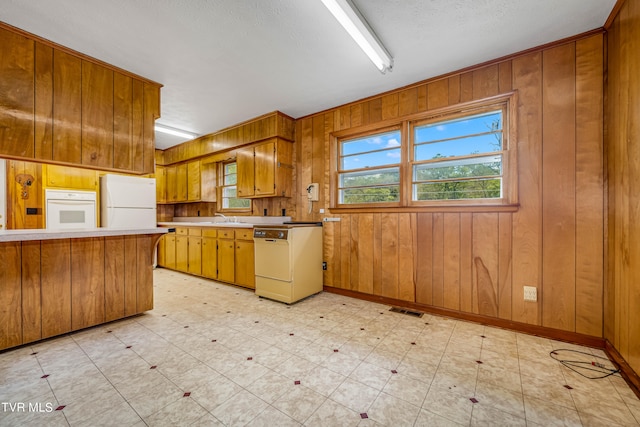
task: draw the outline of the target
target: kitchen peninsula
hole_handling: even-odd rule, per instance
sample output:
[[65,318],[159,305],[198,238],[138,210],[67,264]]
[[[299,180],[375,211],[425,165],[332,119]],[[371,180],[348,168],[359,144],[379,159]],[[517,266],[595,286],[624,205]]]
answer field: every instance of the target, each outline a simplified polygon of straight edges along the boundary
[[168,230],[161,228],[137,229],[111,229],[97,228],[80,230],[12,230],[0,231],[0,337],[0,350],[74,331],[141,313],[153,308],[153,256],[155,247],[159,239]]

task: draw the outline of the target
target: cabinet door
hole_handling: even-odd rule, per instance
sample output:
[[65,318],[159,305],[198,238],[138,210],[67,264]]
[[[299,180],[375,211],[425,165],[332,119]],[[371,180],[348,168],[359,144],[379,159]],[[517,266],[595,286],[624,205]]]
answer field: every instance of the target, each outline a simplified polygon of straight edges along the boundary
[[0,93],[2,97],[2,108],[0,108],[0,129],[2,129],[2,142],[0,146],[0,154],[25,158],[34,158],[34,42],[23,36],[0,28]]
[[170,233],[163,236],[164,244],[164,248],[165,252],[164,259],[165,264],[163,266],[170,269],[176,269],[176,238],[175,233]]
[[254,253],[254,241],[235,240],[235,264],[236,284],[253,289],[255,288],[255,276]]
[[114,71],[113,76],[113,137],[113,167],[117,169],[130,170],[134,170],[133,158],[134,154],[133,123],[133,78]]
[[235,280],[235,250],[234,240],[226,239],[218,239],[218,280],[225,282],[229,282],[233,283]]
[[81,141],[82,135],[82,59],[57,49],[54,49],[53,76],[53,160],[58,161],[78,164],[82,163]]
[[82,164],[95,167],[106,168],[114,168],[113,158],[114,152],[113,132],[114,114],[114,82],[113,71],[101,65],[82,60],[82,140],[81,148],[82,158]]
[[[21,246],[19,242],[5,242],[0,244],[0,263],[2,267],[0,271],[0,302],[2,309],[0,312],[0,349],[16,346],[23,343],[22,307],[21,282]],[[30,318],[32,313],[28,313]]]
[[176,177],[177,199],[178,202],[183,202],[187,201],[188,197],[187,172],[187,163],[181,164],[176,167]]
[[255,147],[255,196],[260,196],[275,195],[275,142],[269,142]]
[[188,271],[188,236],[177,235],[175,239],[176,260],[176,264],[175,269],[179,271],[186,272]]
[[202,240],[202,275],[207,278],[216,279],[217,277],[217,239],[213,238],[203,237]]
[[202,275],[202,237],[190,236],[188,238],[188,273],[195,275]]
[[253,147],[238,150],[236,159],[237,165],[237,193],[238,197],[250,197],[254,195],[254,178],[255,174],[254,169],[254,151]]
[[46,165],[46,183],[47,187],[86,190],[96,191],[98,188],[98,183],[97,172],[93,170],[54,165]]
[[187,164],[187,201],[199,201],[201,198],[201,184],[200,165],[200,161],[192,161]]
[[156,203],[166,203],[167,199],[167,191],[166,168],[163,166],[156,166],[155,174],[154,174],[156,181]]
[[178,197],[177,178],[177,166],[167,166],[166,169],[166,189],[167,193],[166,200],[169,203],[173,203],[177,202]]

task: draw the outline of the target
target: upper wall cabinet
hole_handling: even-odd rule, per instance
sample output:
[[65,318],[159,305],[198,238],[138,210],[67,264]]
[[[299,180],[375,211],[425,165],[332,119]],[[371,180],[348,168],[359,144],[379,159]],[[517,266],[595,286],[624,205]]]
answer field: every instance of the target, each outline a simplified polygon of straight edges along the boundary
[[12,158],[83,166],[91,168],[140,174],[154,172],[154,122],[160,115],[160,85],[99,62],[83,55],[45,41],[16,29],[0,24],[0,103],[4,106],[0,111],[0,155]]
[[293,169],[292,162],[292,143],[279,138],[273,138],[265,142],[237,150],[237,164],[238,176],[237,191],[238,197],[245,198],[278,197],[290,197],[291,193]]

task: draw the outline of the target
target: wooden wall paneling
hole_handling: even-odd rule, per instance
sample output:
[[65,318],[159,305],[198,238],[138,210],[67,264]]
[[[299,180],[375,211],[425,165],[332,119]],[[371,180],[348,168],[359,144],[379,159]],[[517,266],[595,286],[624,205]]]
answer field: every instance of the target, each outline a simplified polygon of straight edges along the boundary
[[[512,320],[537,325],[541,325],[542,289],[542,277],[541,273],[542,259],[542,139],[542,54],[538,51],[514,59],[512,63],[513,89],[519,91],[517,111],[517,116],[519,188],[521,204],[517,212],[513,212],[512,281]],[[539,294],[538,302],[524,302],[524,286],[537,286]]]
[[51,160],[53,157],[53,49],[39,42],[35,42],[35,122],[34,126],[35,138],[35,158],[42,160]]
[[134,152],[133,141],[133,78],[116,72],[113,75],[113,86],[114,84],[113,99],[113,167],[118,169],[133,170],[133,156]]
[[411,302],[415,302],[415,291],[416,287],[414,271],[415,271],[414,256],[416,249],[414,245],[415,241],[416,229],[415,213],[403,213],[398,215],[398,287],[398,299]]
[[82,60],[63,51],[54,48],[53,57],[53,160],[58,161],[78,164],[82,163],[81,140],[82,136]]
[[382,105],[382,120],[388,120],[393,119],[398,117],[399,107],[399,98],[398,93],[395,92],[381,97]]
[[71,239],[71,319],[72,329],[76,330],[103,323],[105,322],[105,242],[103,238],[88,238],[84,239]]
[[351,125],[355,127],[363,125],[363,110],[364,112],[363,104],[365,104],[361,102],[356,104],[355,104],[350,107],[350,119]]
[[2,106],[0,114],[0,153],[11,156],[34,158],[34,41],[5,29],[0,28],[0,99],[2,99]]
[[461,254],[460,214],[456,213],[445,213],[443,217],[443,280],[444,286],[443,307],[455,310],[460,310],[461,306],[460,302],[461,286],[460,278]]
[[155,158],[154,154],[155,146],[155,129],[154,131],[155,120],[160,117],[160,87],[146,82],[143,85],[144,110],[143,121],[143,167],[142,171],[146,173],[153,173],[155,164]]
[[[137,241],[137,236],[124,236],[124,257],[125,261],[124,268],[124,312],[125,316],[130,316],[138,313],[137,304],[137,292],[138,282]],[[173,265],[167,266],[170,268],[175,268],[175,234],[171,234],[171,249],[167,243],[167,252],[172,251],[167,257],[173,259]]]
[[418,87],[413,87],[400,91],[398,94],[398,103],[399,107],[398,115],[401,117],[408,115],[413,114],[418,112]]
[[498,317],[498,294],[499,260],[498,256],[499,250],[499,225],[497,213],[473,213],[473,278],[474,288],[472,297],[473,299],[473,312],[488,316],[494,317]]
[[113,236],[104,238],[105,252],[104,282],[105,310],[105,321],[109,321],[125,317],[125,249],[123,236]]
[[71,244],[69,239],[61,239],[59,240],[42,240],[41,245],[41,278],[42,318],[42,339],[62,334],[71,331]]
[[112,70],[100,65],[87,61],[82,61],[82,164],[95,167],[108,168],[113,168],[114,145],[113,141],[114,107],[114,79]]
[[[316,216],[319,221],[322,221],[324,215],[319,213],[319,209],[330,205],[332,193],[331,184],[331,165],[334,160],[331,156],[335,155],[330,145],[333,141],[331,135],[334,130],[335,125],[333,115],[329,114],[325,114],[324,127],[324,133],[321,141],[314,141],[314,154],[317,149],[322,156],[321,160],[315,162],[313,167],[315,172],[323,177],[322,183],[320,187],[320,202],[314,204],[318,210]],[[297,147],[294,144],[294,151]]]
[[2,267],[0,270],[0,282],[2,285],[0,288],[0,348],[5,348],[19,345],[23,343],[22,322],[22,317],[21,312],[22,308],[21,273],[21,248],[19,242],[4,242],[0,244],[0,264]]
[[448,95],[449,93],[448,105],[452,105],[456,104],[460,102],[461,93],[460,74],[456,74],[449,77],[448,80]]
[[473,305],[473,253],[473,213],[461,213],[460,216],[460,310],[471,314]]
[[498,317],[505,319],[511,320],[512,316],[512,256],[513,252],[512,247],[512,213],[498,213],[498,267],[497,286],[498,296],[497,300],[498,304]]
[[460,74],[460,102],[468,102],[473,100],[473,88],[474,78],[473,73],[474,72],[471,71]]
[[136,261],[137,271],[136,300],[136,312],[139,313],[153,309],[153,263],[154,243],[157,236],[141,235],[137,237],[137,248],[136,253],[137,257]]
[[22,281],[21,285],[22,293],[22,343],[32,342],[42,338],[42,318],[41,295],[41,272],[40,257],[41,259],[40,241],[26,241],[21,243]]
[[381,96],[376,98],[372,99],[368,102],[369,104],[369,123],[376,123],[382,121],[382,100]]
[[382,259],[387,268],[383,267],[381,276],[382,286],[382,296],[398,299],[399,293],[398,272],[399,258],[398,225],[398,218],[399,214],[393,213],[383,213],[381,216],[381,238]]
[[543,51],[543,151],[543,266],[543,281],[544,287],[542,291],[543,317],[543,326],[570,331],[575,331],[575,234],[576,230],[575,209],[575,155],[576,151],[575,131],[576,127],[575,106],[575,43],[570,43]]
[[[7,229],[35,229],[44,228],[43,209],[43,200],[42,165],[37,163],[9,160],[7,164]],[[23,185],[16,180],[21,175],[26,175],[33,178],[32,185],[24,187],[27,195],[24,199],[23,197]],[[27,215],[27,208],[35,208],[37,213],[34,215]]]
[[351,289],[351,263],[350,265],[351,257],[351,215],[340,215],[340,233],[341,237],[340,242],[340,275],[341,273],[340,282],[341,288],[346,289]]
[[[640,198],[638,184],[640,180],[640,124],[638,120],[640,116],[640,79],[637,74],[640,69],[640,61],[637,54],[640,44],[640,5],[635,2],[627,2],[623,8],[627,9],[628,25],[622,25],[626,33],[624,37],[628,42],[626,66],[630,77],[626,89],[629,94],[630,101],[627,105],[629,122],[626,122],[626,140],[629,146],[628,169],[629,195],[629,216],[631,224],[636,224],[640,219]],[[628,342],[626,359],[636,372],[640,372],[640,309],[640,263],[640,234],[637,226],[630,226],[629,231],[629,266],[628,283],[626,291],[626,303],[628,307],[628,317],[620,321],[627,321],[627,331],[626,338]]]
[[426,84],[422,84],[417,87],[417,98],[418,96],[417,104],[418,112],[422,112],[427,111],[428,105],[427,107],[428,99],[428,93],[427,84],[425,83]]
[[349,262],[350,266],[349,289],[357,291],[359,290],[359,269],[360,259],[359,234],[359,223],[360,215],[351,215],[349,233],[350,243],[350,251]]
[[427,106],[428,110],[436,109],[447,106],[449,101],[449,96],[448,92],[449,88],[449,83],[447,79],[441,79],[428,84],[427,87],[428,98],[427,99]]
[[358,281],[357,290],[364,293],[373,294],[373,283],[374,257],[373,249],[374,245],[373,226],[373,213],[354,216],[354,219],[358,218],[352,225],[352,230],[357,226],[357,230],[354,234],[352,231],[352,237],[356,236],[356,240],[351,242],[356,244],[358,257],[356,265],[353,267],[358,269],[357,277]]
[[374,295],[382,295],[383,291],[382,278],[382,271],[386,263],[383,258],[382,247],[382,214],[376,212],[373,216],[373,273],[372,282]]
[[296,192],[298,200],[297,205],[302,207],[298,213],[301,220],[307,220],[311,217],[308,212],[308,202],[306,194],[306,185],[312,183],[313,175],[313,166],[312,159],[314,131],[314,118],[302,119],[301,130],[301,137],[297,152],[297,168],[299,180],[298,187]]
[[332,130],[333,124],[333,118],[330,119],[330,128],[327,127],[327,118],[333,116],[327,114],[314,117],[313,122],[313,133],[311,151],[311,167],[312,173],[310,182],[301,182],[302,186],[305,187],[312,183],[319,183],[319,202],[312,202],[312,212],[309,219],[316,221],[321,219],[319,212],[319,208],[325,205],[325,196],[329,190],[328,185],[325,189],[325,160],[327,157],[325,154],[325,148],[328,152],[328,147],[327,142],[329,138],[329,134]]
[[[144,136],[144,129],[143,125],[145,114],[144,85],[142,81],[134,79],[132,82],[132,145],[133,149],[132,156],[132,166],[133,170],[144,170],[144,151],[145,147]],[[166,152],[169,158],[174,150],[168,150]],[[168,158],[167,163],[173,163],[172,159]]]
[[433,214],[429,213],[417,213],[417,253],[418,263],[416,267],[416,302],[424,304],[432,305],[433,301],[432,283],[433,243],[433,235],[432,231],[433,225]]
[[576,42],[576,205],[576,332],[594,336],[603,336],[603,288],[604,274],[602,261],[604,254],[604,191],[603,128],[603,35],[599,34]]
[[498,64],[498,93],[505,93],[513,91],[512,78],[512,60],[508,60]]
[[[351,107],[344,107],[336,109],[332,114],[334,115],[334,126],[335,130],[345,129],[351,127]],[[313,119],[324,116],[323,114],[311,118]]]
[[498,64],[494,64],[472,71],[473,79],[473,99],[481,99],[499,94],[499,69]]
[[432,236],[432,242],[433,246],[432,253],[432,305],[439,307],[444,307],[444,295],[445,291],[444,274],[445,276],[444,267],[444,213],[433,213]]

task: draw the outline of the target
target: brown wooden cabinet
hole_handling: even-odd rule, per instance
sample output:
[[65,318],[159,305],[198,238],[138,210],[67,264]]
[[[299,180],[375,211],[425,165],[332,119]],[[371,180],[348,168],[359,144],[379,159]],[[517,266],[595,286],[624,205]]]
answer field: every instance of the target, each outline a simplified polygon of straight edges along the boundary
[[176,166],[176,182],[175,186],[176,190],[176,194],[174,198],[176,202],[186,202],[188,198],[188,171],[187,164],[183,163]]
[[197,228],[188,228],[188,272],[191,274],[200,276],[202,273],[202,244],[201,229]]
[[217,270],[218,266],[217,259],[217,229],[202,229],[202,251],[201,255],[202,265],[202,276],[212,279],[217,279]]
[[175,249],[176,260],[175,265],[175,269],[182,272],[188,272],[188,229],[184,228],[176,228]]
[[0,23],[0,103],[3,107],[0,111],[0,154],[23,160],[52,161],[73,165],[140,174],[154,172],[154,122],[160,115],[160,85],[126,73],[68,49],[61,49],[45,40]]
[[252,234],[253,229],[239,229],[236,231],[235,242],[235,283],[241,286],[253,289],[255,288],[255,273],[254,250],[254,244]]
[[187,166],[187,201],[201,201],[201,178],[200,161],[196,160],[187,163],[186,168]]
[[55,165],[43,165],[43,171],[45,187],[86,190],[96,191],[99,187],[98,172],[94,170]]
[[217,262],[218,272],[217,277],[219,281],[234,283],[235,281],[235,254],[234,229],[222,229],[218,231],[218,245]]
[[[167,203],[179,203],[204,201],[211,202],[215,201],[215,180],[210,184],[210,167],[202,168],[199,160],[195,160],[189,162],[173,165],[166,166],[166,171],[165,175],[166,183],[166,197],[165,199]],[[207,179],[203,183],[203,170],[204,175]],[[207,186],[203,189],[203,184]]]
[[276,197],[290,197],[291,193],[293,169],[292,162],[292,154],[293,146],[291,142],[278,138],[273,138],[267,141],[238,150],[237,154],[238,182],[237,187],[238,197],[247,198]]
[[155,171],[154,176],[156,180],[156,203],[163,204],[167,202],[167,189],[166,168],[163,166],[158,166],[157,164]]

